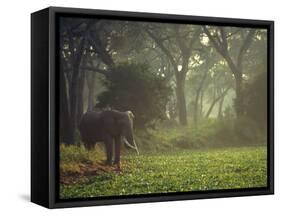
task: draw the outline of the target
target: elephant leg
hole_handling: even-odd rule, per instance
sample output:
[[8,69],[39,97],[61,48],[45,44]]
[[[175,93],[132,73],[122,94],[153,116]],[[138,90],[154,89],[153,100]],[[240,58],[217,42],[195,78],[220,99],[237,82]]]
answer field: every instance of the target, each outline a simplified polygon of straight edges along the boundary
[[109,138],[106,138],[105,143],[106,151],[107,161],[106,159],[106,164],[111,165],[112,165],[112,160],[113,144],[113,139],[111,137],[107,137]]
[[115,140],[115,157],[114,164],[117,164],[117,166],[120,170],[120,155],[121,141],[120,137],[116,137]]

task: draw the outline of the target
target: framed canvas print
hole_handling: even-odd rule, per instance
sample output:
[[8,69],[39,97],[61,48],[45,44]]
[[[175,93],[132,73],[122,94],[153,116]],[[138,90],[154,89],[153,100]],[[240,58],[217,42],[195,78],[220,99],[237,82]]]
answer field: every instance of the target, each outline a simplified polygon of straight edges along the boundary
[[273,42],[274,21],[235,19],[96,10],[51,7],[31,14],[31,60],[32,131],[31,154],[31,201],[50,208],[194,199],[273,194],[273,155]]

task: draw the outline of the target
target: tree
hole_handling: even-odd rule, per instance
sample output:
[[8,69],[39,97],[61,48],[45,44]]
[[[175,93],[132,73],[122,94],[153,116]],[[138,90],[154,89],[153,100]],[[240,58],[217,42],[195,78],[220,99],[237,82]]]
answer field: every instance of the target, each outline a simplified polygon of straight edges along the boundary
[[63,19],[61,20],[63,28],[60,31],[60,38],[61,64],[61,92],[65,97],[61,104],[61,111],[66,113],[61,123],[61,131],[64,135],[62,141],[69,144],[74,143],[75,135],[75,130],[77,125],[79,92],[79,85],[82,85],[83,80],[83,73],[80,77],[80,65],[82,61],[86,42],[86,35],[88,31],[89,27],[89,23],[85,21],[79,20],[74,21],[70,18],[68,19]]
[[[206,26],[202,26],[204,31],[213,45],[226,61],[231,71],[235,78],[236,88],[235,86],[236,92],[236,99],[235,103],[237,116],[239,117],[244,114],[243,87],[243,60],[252,42],[256,32],[253,28],[248,30],[245,36],[243,34],[246,30],[241,30],[233,32],[227,31],[227,27],[221,27],[211,28]],[[231,44],[233,35],[235,35],[240,32],[238,39],[239,39],[239,43],[231,47],[234,43]],[[237,59],[231,55],[230,49],[235,49],[232,47],[238,47],[239,47],[237,51]]]
[[246,102],[245,105],[245,112],[247,117],[254,121],[259,129],[265,133],[267,129],[267,74],[265,71],[261,71],[254,79],[254,80],[246,85],[244,93],[244,97]]
[[[221,92],[220,93],[217,97],[216,94],[205,116],[205,118],[208,118],[217,102],[222,101],[223,101],[224,98],[228,91],[229,91],[230,87],[229,87],[225,89]],[[222,106],[222,105],[223,104],[219,105]]]
[[[186,96],[191,98],[190,100],[193,107],[193,120],[196,126],[199,118],[202,117],[202,114],[200,106],[200,98],[202,102],[205,89],[207,89],[211,79],[210,75],[214,66],[221,59],[217,56],[213,47],[209,45],[204,44],[201,36],[200,41],[200,45],[199,52],[194,55],[191,60],[192,64],[190,64],[190,73],[187,81],[188,90],[189,94]],[[201,104],[203,107],[203,102]]]
[[107,88],[107,90],[101,93],[98,97],[97,107],[104,108],[116,109],[120,111],[124,111],[131,110],[135,116],[135,125],[139,128],[144,128],[153,126],[155,122],[166,118],[166,107],[171,93],[171,89],[163,77],[151,72],[147,65],[131,64],[120,64],[113,69],[113,73],[104,79],[104,84]]
[[[106,37],[107,32],[104,31],[107,24],[99,20],[91,19],[86,20],[84,19],[79,19],[65,18],[61,20],[63,26],[60,30],[60,41],[61,63],[61,93],[65,99],[61,103],[61,112],[65,113],[61,119],[61,133],[65,135],[62,138],[62,142],[69,144],[75,143],[75,133],[78,124],[84,111],[83,94],[84,96],[85,78],[86,71],[92,71],[107,75],[110,73],[110,69],[115,65],[110,54],[106,49],[107,42],[100,38]],[[97,56],[103,63],[103,65],[107,65],[108,70],[101,70],[100,68],[88,67],[89,61],[93,60],[89,56],[96,58]],[[95,53],[95,55],[91,54]]]
[[196,26],[178,25],[165,25],[163,30],[159,25],[155,24],[150,24],[145,27],[146,32],[157,45],[162,52],[164,53],[171,64],[174,72],[176,83],[176,93],[178,113],[179,117],[179,121],[181,125],[187,125],[187,115],[185,93],[185,81],[187,73],[189,70],[189,61],[193,51],[194,51],[194,43],[198,40],[200,33],[200,27]]

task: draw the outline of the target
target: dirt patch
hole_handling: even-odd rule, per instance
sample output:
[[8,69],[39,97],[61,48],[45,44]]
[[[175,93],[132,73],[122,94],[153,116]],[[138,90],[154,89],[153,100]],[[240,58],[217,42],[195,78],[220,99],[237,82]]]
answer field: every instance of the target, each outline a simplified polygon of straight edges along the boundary
[[60,183],[66,185],[87,182],[89,176],[90,177],[98,175],[101,175],[105,173],[115,173],[120,174],[121,170],[115,165],[109,166],[111,165],[107,165],[102,161],[98,162],[88,161],[84,161],[80,163],[79,164],[79,171],[74,171],[61,172],[60,175]]

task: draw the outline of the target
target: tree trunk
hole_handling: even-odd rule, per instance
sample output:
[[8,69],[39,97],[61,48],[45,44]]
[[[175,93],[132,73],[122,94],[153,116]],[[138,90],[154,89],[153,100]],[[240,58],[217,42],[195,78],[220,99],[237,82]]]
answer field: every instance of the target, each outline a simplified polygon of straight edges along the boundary
[[79,80],[78,90],[77,99],[77,112],[76,121],[79,125],[79,123],[84,112],[84,109],[83,96],[85,80],[85,70],[81,70]]
[[204,99],[203,101],[204,97],[204,92],[202,89],[200,96],[200,110],[199,115],[200,113],[200,119],[202,119],[203,115],[203,103]]
[[69,91],[70,99],[70,122],[69,126],[70,130],[70,140],[73,145],[75,141],[75,131],[77,124],[76,120],[77,112],[77,103],[78,85],[78,67],[74,67],[76,68],[73,68],[73,74],[71,82]]
[[243,115],[244,111],[244,101],[243,96],[242,81],[242,77],[241,75],[237,75],[235,80],[236,86],[235,91],[236,89],[236,94],[235,105],[237,117],[239,118]]
[[218,113],[217,119],[218,118],[222,118],[223,117],[222,112],[222,110],[225,96],[224,98],[223,96],[220,100],[219,104]]
[[75,131],[77,127],[78,123],[77,121],[78,111],[78,105],[79,85],[79,74],[80,70],[79,70],[82,57],[82,47],[84,46],[84,42],[83,42],[80,53],[77,53],[78,57],[77,55],[75,62],[73,64],[73,70],[71,82],[69,91],[70,99],[70,125],[71,141],[73,145],[75,142]]
[[63,70],[61,70],[60,77],[60,126],[59,124],[60,132],[59,130],[60,136],[60,142],[62,142],[66,144],[70,144],[71,142],[72,136],[71,138],[70,124],[69,119],[70,121],[69,104],[69,103],[67,95],[66,82],[66,78],[64,74]]
[[198,117],[199,111],[198,113],[199,109],[198,111],[199,107],[199,100],[201,89],[197,89],[196,94],[196,95],[194,103],[194,117],[193,119],[196,126],[198,122]]
[[197,125],[198,119],[199,109],[198,111],[199,107],[199,102],[200,94],[203,88],[207,75],[209,67],[209,60],[207,60],[205,71],[203,76],[200,82],[199,86],[196,91],[196,95],[194,105],[194,121],[195,125]]
[[94,98],[94,93],[96,77],[96,72],[91,72],[93,71],[89,72],[87,81],[88,87],[88,109],[86,110],[90,111],[93,111],[95,103]]
[[179,121],[181,125],[186,126],[187,124],[187,113],[186,108],[185,91],[185,76],[181,75],[178,75],[176,79],[177,84],[176,87],[177,105],[179,117]]
[[[77,106],[78,98],[79,78],[80,66],[83,56],[84,47],[85,43],[85,35],[84,35],[78,47],[75,52],[73,51],[72,64],[72,72],[71,81],[69,86],[69,90],[70,110],[70,121],[69,125],[70,131],[70,140],[73,145],[75,142],[75,131],[77,127],[77,116],[78,104]],[[71,38],[70,42],[71,46],[70,47],[74,50],[73,42],[73,38]]]

